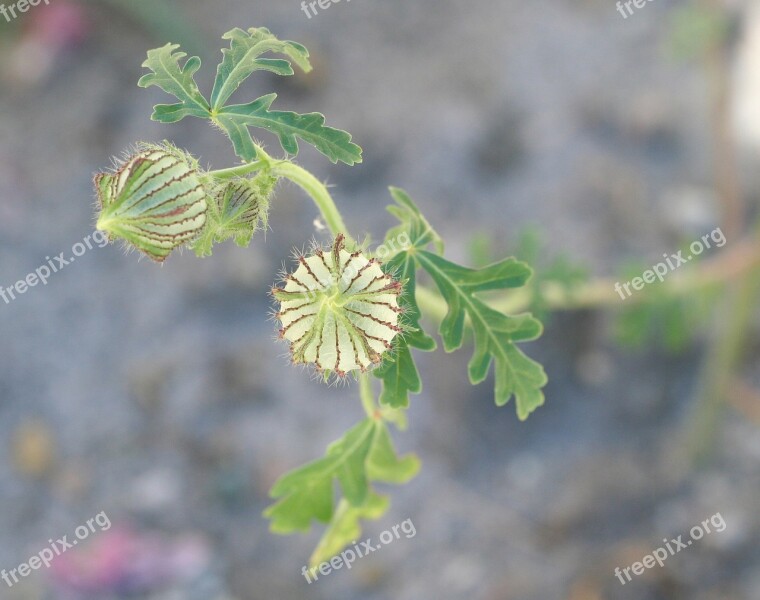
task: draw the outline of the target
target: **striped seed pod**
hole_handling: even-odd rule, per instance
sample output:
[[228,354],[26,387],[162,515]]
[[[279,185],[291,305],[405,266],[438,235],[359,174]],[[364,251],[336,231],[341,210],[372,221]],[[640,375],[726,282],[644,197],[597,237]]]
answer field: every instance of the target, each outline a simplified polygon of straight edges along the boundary
[[100,210],[96,229],[106,232],[110,238],[121,238],[157,262],[163,262],[173,249],[194,239],[206,222],[207,200],[208,193],[201,181],[199,168],[196,161],[183,152],[170,146],[143,145],[112,172],[95,175],[95,184]]
[[256,231],[267,227],[270,198],[278,179],[267,172],[261,172],[251,179],[239,178],[219,185],[215,187],[208,202],[208,207],[206,225],[192,246],[198,256],[210,256],[214,243],[221,243],[231,238],[241,247],[247,247]]
[[343,235],[338,235],[330,250],[317,249],[308,257],[300,256],[298,269],[284,278],[284,288],[273,288],[272,293],[281,306],[275,316],[281,323],[280,338],[289,341],[293,363],[313,364],[320,372],[333,373],[343,378],[348,372],[365,371],[381,362],[383,354],[392,349],[392,341],[403,329],[399,326],[401,283],[383,271],[379,261],[367,258],[360,252],[349,253],[346,249]]

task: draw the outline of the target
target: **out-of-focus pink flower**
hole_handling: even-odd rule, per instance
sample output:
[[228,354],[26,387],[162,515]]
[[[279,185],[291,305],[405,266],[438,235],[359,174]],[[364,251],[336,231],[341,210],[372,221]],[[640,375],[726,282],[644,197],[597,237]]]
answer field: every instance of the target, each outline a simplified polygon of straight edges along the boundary
[[40,4],[36,10],[28,12],[28,19],[25,23],[26,35],[36,37],[44,44],[60,50],[78,45],[85,40],[90,28],[86,13],[82,5],[68,0],[52,0],[49,5]]
[[56,0],[47,5],[41,4],[18,18],[22,18],[23,34],[8,55],[4,78],[9,79],[11,84],[22,85],[34,85],[45,79],[54,70],[56,58],[79,44],[86,38],[90,28],[86,13],[82,5],[68,0]]
[[188,536],[171,541],[158,534],[138,533],[128,528],[113,528],[108,531],[93,534],[94,539],[83,546],[71,549],[54,560],[51,565],[52,582],[62,591],[86,593],[124,593],[149,592],[158,588],[189,580],[204,572],[210,565],[211,555],[208,543],[198,536]]

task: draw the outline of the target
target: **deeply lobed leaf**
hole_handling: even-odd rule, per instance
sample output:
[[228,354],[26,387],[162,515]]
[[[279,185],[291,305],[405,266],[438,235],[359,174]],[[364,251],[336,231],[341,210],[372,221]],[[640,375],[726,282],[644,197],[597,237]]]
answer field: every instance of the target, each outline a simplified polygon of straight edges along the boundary
[[[319,113],[298,114],[294,112],[270,110],[277,94],[268,94],[250,103],[225,106],[227,101],[247,78],[258,69],[282,75],[293,75],[292,62],[307,72],[311,70],[308,50],[296,42],[278,40],[267,28],[251,28],[247,31],[237,28],[226,33],[222,38],[230,41],[230,47],[223,50],[223,58],[218,68],[209,103],[200,92],[193,76],[201,66],[201,58],[194,56],[179,64],[188,54],[179,50],[179,45],[171,44],[149,51],[143,66],[151,70],[137,82],[142,87],[156,86],[179,99],[178,103],[154,106],[153,120],[165,123],[173,123],[190,116],[211,120],[228,135],[238,156],[248,162],[257,158],[256,146],[248,127],[262,128],[275,134],[287,154],[296,155],[299,150],[298,139],[309,143],[335,163],[339,161],[352,165],[362,161],[362,149],[351,141],[351,135],[344,131],[326,126],[324,116]],[[269,52],[285,55],[284,59],[261,57]]]
[[396,203],[388,209],[401,223],[389,231],[387,238],[396,238],[403,233],[409,234],[410,246],[397,254],[385,266],[404,282],[403,304],[412,333],[405,335],[397,347],[394,357],[374,373],[384,381],[380,402],[393,407],[407,407],[409,393],[420,393],[422,385],[411,351],[412,347],[424,350],[434,350],[435,342],[419,327],[420,311],[415,298],[417,268],[423,268],[431,276],[448,306],[448,311],[441,323],[440,332],[445,350],[450,353],[462,346],[467,320],[474,333],[475,350],[468,368],[470,381],[475,385],[486,378],[492,363],[495,367],[495,399],[497,406],[505,405],[514,394],[519,418],[524,419],[545,401],[541,389],[546,383],[546,376],[541,366],[523,354],[514,342],[532,340],[542,333],[541,323],[529,315],[509,316],[492,309],[478,297],[478,293],[522,287],[533,274],[527,265],[513,258],[506,259],[479,269],[473,269],[457,265],[441,257],[443,245],[440,237],[422,215],[412,199],[402,190],[393,187],[391,191]]
[[320,563],[328,561],[348,545],[361,537],[362,529],[361,520],[377,520],[385,514],[390,506],[390,502],[387,497],[372,491],[361,506],[353,506],[344,500],[340,502],[331,521],[322,536],[309,561],[310,565],[315,569]]
[[483,382],[493,361],[495,368],[495,401],[498,406],[505,405],[514,394],[518,417],[523,420],[545,401],[541,388],[548,382],[542,366],[526,356],[513,342],[536,339],[542,332],[541,323],[529,315],[507,316],[491,308],[475,295],[480,292],[518,287],[526,283],[531,274],[529,266],[514,259],[507,259],[481,269],[471,269],[457,265],[429,252],[422,251],[415,254],[419,264],[429,273],[448,305],[449,311],[439,327],[445,350],[450,352],[462,346],[466,316],[468,317],[475,336],[475,350],[469,365],[469,379],[474,384]]
[[345,500],[351,507],[362,507],[372,493],[370,482],[404,483],[416,475],[419,469],[419,460],[413,456],[400,458],[396,455],[386,424],[381,420],[367,418],[352,428],[339,440],[329,446],[324,458],[312,462],[285,475],[276,482],[270,493],[279,500],[267,509],[263,515],[271,519],[271,529],[278,534],[310,529],[312,521],[329,522],[334,518],[333,484],[336,479],[339,483]]
[[439,252],[443,252],[443,244],[440,237],[425,219],[407,193],[397,188],[391,188],[391,193],[397,204],[388,207],[389,212],[399,219],[400,225],[388,232],[385,240],[397,240],[403,235],[409,235],[410,246],[400,251],[383,266],[387,273],[393,273],[404,285],[404,293],[401,300],[408,332],[397,343],[393,357],[388,360],[375,371],[375,375],[383,380],[383,388],[379,399],[381,404],[397,408],[407,407],[409,403],[409,394],[419,394],[422,390],[422,382],[411,351],[412,347],[424,351],[432,351],[436,349],[436,341],[423,331],[419,322],[421,314],[416,300],[416,276],[417,264],[414,257],[415,252],[432,245]]
[[295,155],[299,152],[298,138],[312,145],[334,163],[340,161],[350,165],[362,162],[362,152],[360,147],[351,141],[351,135],[345,131],[326,126],[324,116],[319,113],[300,114],[288,111],[269,110],[277,94],[269,94],[247,104],[227,106],[219,110],[215,118],[231,139],[238,155],[247,160],[253,160],[255,153],[251,156],[251,148],[255,147],[247,127],[255,127],[267,130],[277,135],[284,150],[290,154]]
[[139,79],[138,86],[145,88],[155,85],[167,93],[176,97],[181,102],[170,105],[156,105],[151,119],[166,123],[172,123],[180,120],[187,116],[206,118],[210,117],[210,107],[199,90],[193,77],[202,64],[199,57],[195,56],[188,59],[182,67],[179,63],[187,54],[178,50],[179,44],[168,44],[160,48],[148,51],[148,57],[142,66],[152,71]]
[[281,59],[264,59],[260,55],[270,52],[284,54],[306,72],[312,70],[308,50],[303,46],[294,42],[278,40],[267,28],[250,28],[247,32],[240,28],[236,28],[223,35],[223,39],[230,40],[230,48],[222,50],[223,60],[218,67],[211,98],[211,105],[214,110],[221,108],[245,80],[256,70],[263,70],[286,76],[294,74],[290,61]]

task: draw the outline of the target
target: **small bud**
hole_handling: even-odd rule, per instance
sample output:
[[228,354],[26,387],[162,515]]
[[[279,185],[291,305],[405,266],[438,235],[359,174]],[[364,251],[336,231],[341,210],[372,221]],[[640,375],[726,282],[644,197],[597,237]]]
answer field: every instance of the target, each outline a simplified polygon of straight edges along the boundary
[[206,225],[192,246],[198,256],[210,256],[214,244],[233,238],[238,246],[245,247],[249,245],[253,236],[256,231],[267,227],[270,198],[278,179],[265,171],[250,179],[240,178],[218,185],[214,190],[209,201]]
[[402,286],[389,275],[384,273],[378,261],[367,259],[361,252],[349,253],[345,248],[344,236],[338,235],[330,251],[315,250],[309,257],[300,257],[298,269],[286,276],[284,288],[273,290],[273,295],[280,303],[278,318],[282,325],[280,336],[289,341],[294,364],[312,364],[320,371],[336,373],[340,378],[353,371],[364,371],[381,362],[383,354],[392,349],[392,341],[402,330],[399,324],[401,309],[398,302]]
[[135,154],[128,158],[112,173],[102,173],[95,176],[95,185],[100,208],[97,229],[108,233],[110,238],[116,237],[121,238],[156,261],[163,262],[173,249],[190,241],[196,237],[206,221],[207,199],[208,194],[201,180],[197,162],[185,153],[171,146],[142,145]]

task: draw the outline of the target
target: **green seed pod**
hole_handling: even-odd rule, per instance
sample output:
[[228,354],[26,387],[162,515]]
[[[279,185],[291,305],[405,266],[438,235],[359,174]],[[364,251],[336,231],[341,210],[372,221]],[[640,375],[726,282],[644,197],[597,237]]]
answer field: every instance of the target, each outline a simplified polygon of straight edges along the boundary
[[100,208],[97,229],[108,233],[110,238],[116,237],[121,238],[156,261],[163,262],[173,249],[194,239],[206,222],[207,200],[207,191],[201,181],[199,168],[196,161],[183,152],[170,146],[142,145],[135,154],[119,165],[114,173],[102,173],[95,176],[95,184]]
[[249,245],[254,234],[259,229],[266,229],[267,225],[270,199],[278,179],[265,171],[250,179],[240,178],[218,185],[211,195],[208,208],[206,225],[192,246],[198,256],[210,256],[214,244],[233,238],[238,246],[245,247]]
[[393,340],[402,330],[399,324],[401,309],[398,302],[402,289],[401,283],[383,271],[378,260],[366,258],[361,252],[350,253],[345,248],[344,236],[338,235],[330,251],[318,249],[308,257],[300,256],[298,269],[284,278],[284,288],[273,288],[272,294],[280,303],[280,310],[275,316],[281,322],[280,337],[289,341],[293,363],[313,364],[321,372],[334,373],[341,377],[352,371],[365,371],[381,362],[383,353],[391,350]]

